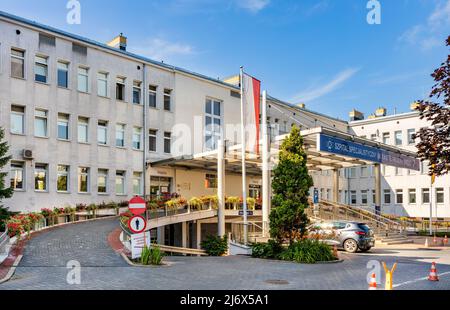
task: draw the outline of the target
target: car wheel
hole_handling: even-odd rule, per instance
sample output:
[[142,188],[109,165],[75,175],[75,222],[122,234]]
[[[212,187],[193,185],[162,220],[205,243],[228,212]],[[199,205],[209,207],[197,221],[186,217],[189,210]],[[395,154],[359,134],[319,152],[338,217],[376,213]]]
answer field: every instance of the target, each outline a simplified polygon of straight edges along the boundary
[[366,252],[370,251],[372,247],[369,247],[361,249],[362,252]]
[[347,239],[344,243],[344,250],[347,252],[352,253],[356,253],[358,249],[358,245],[356,241],[352,239]]

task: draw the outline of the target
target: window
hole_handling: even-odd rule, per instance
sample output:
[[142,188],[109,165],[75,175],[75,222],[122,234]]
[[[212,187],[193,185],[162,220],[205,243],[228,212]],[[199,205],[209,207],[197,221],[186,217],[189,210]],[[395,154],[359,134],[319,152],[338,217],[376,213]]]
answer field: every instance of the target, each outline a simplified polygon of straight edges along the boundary
[[382,140],[384,144],[389,144],[390,134],[388,133],[383,133]]
[[207,188],[212,189],[217,188],[217,175],[213,174],[206,174],[205,179],[205,188]]
[[397,189],[396,192],[396,203],[399,204],[403,204],[403,190],[401,189]]
[[36,164],[35,167],[34,178],[35,176],[35,190],[38,191],[47,191],[47,165],[45,164]]
[[164,135],[164,153],[170,154],[171,152],[171,133],[169,132],[165,132]]
[[421,173],[425,175],[427,175],[429,172],[429,163],[427,162],[421,161]]
[[375,204],[376,204],[376,191],[374,190],[372,190],[372,203]]
[[156,102],[157,94],[157,86],[154,86],[150,85],[149,88],[149,107],[156,108],[157,106],[157,100]]
[[24,73],[25,65],[25,52],[17,49],[12,48],[14,49],[11,49],[11,76],[14,77],[19,78],[23,78],[25,77]]
[[60,192],[68,192],[69,190],[69,166],[63,165],[58,165],[57,168],[57,191]]
[[133,130],[133,148],[137,150],[141,150],[142,148],[142,128],[138,127],[134,127]]
[[409,129],[407,130],[408,144],[410,145],[414,145],[415,143],[415,139],[413,139],[413,135],[415,134],[415,129]]
[[403,171],[403,169],[398,167],[395,167],[395,175],[399,176],[402,175]]
[[116,171],[116,194],[119,195],[125,195],[125,176],[126,172],[124,171]]
[[357,195],[356,191],[352,191],[350,192],[351,194],[351,203],[352,205],[356,205],[357,203]]
[[428,188],[423,188],[422,191],[422,202],[423,204],[427,204],[430,203],[430,189]]
[[410,189],[408,190],[409,204],[416,204],[416,189]]
[[39,109],[35,110],[35,136],[40,137],[47,137],[47,111],[43,110],[37,110]]
[[116,146],[119,147],[124,147],[125,145],[125,125],[123,124],[117,124],[116,127]]
[[79,117],[78,120],[78,142],[83,143],[88,143],[89,141],[88,136],[89,136],[88,132],[89,123],[89,119],[84,117]]
[[81,193],[89,193],[89,185],[90,187],[89,180],[90,182],[89,177],[90,169],[86,167],[80,167],[78,170],[78,192]]
[[104,97],[108,97],[108,73],[104,73],[100,72],[97,75],[97,88],[98,96]]
[[47,57],[39,56],[35,56],[35,81],[45,83],[47,83],[48,75],[48,59]]
[[164,110],[169,111],[171,111],[171,95],[172,91],[168,89],[165,89],[164,92]]
[[157,130],[150,129],[149,132],[149,151],[152,152],[156,152],[157,150]]
[[98,123],[98,144],[103,145],[107,145],[108,140],[107,139],[107,130],[108,122],[99,120]]
[[441,204],[445,203],[444,202],[444,189],[442,188],[436,188],[436,203]]
[[141,82],[137,81],[134,81],[133,84],[133,104],[141,104]]
[[403,144],[402,141],[402,131],[395,131],[395,145],[397,146],[401,146]]
[[25,171],[23,162],[11,162],[10,187],[14,190],[23,190],[25,189],[24,176],[24,171]]
[[371,134],[370,139],[372,141],[376,141],[377,137],[377,135],[375,134]]
[[82,92],[87,93],[89,89],[89,69],[83,67],[79,67],[78,70],[78,91]]
[[69,140],[69,115],[60,113],[58,115],[58,124],[57,122],[58,130],[58,139],[65,140]]
[[369,176],[368,167],[366,166],[361,166],[361,177],[365,177],[365,178]]
[[98,193],[102,194],[106,194],[107,192],[108,170],[106,169],[98,169],[97,184],[97,189]]
[[361,193],[361,201],[363,205],[367,205],[368,203],[368,191],[366,190],[362,190]]
[[207,98],[205,106],[205,144],[206,150],[212,150],[217,149],[218,143],[221,136],[221,102],[216,100],[208,99]]
[[140,172],[134,172],[133,175],[133,195],[142,195],[142,173]]
[[23,134],[25,133],[24,122],[25,112],[25,108],[20,106],[11,106],[11,126],[10,130],[12,134]]
[[356,169],[357,168],[353,167],[349,169],[349,177],[352,178],[356,178]]
[[125,99],[125,78],[121,77],[117,77],[116,80],[116,100],[124,101]]
[[57,65],[57,85],[60,87],[64,88],[68,88],[68,76],[69,64],[64,62],[58,62]]
[[384,191],[384,203],[387,204],[391,204],[391,193],[389,189],[385,190]]

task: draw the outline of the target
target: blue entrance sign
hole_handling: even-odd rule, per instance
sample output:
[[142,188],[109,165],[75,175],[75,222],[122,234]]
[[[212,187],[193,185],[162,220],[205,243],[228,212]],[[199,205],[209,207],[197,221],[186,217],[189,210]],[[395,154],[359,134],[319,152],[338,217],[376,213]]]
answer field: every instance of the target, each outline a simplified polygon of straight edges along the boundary
[[339,138],[326,135],[320,133],[318,145],[318,150],[326,152],[354,158],[397,167],[420,171],[420,161],[413,157],[392,152],[388,150],[383,150],[378,148],[357,143]]
[[313,202],[314,204],[318,204],[319,202],[319,192],[317,188],[314,188]]

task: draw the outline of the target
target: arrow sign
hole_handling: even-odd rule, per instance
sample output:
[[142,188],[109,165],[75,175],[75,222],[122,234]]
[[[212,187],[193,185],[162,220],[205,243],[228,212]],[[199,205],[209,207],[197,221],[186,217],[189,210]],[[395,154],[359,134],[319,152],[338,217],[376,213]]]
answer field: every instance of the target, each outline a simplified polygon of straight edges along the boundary
[[146,204],[145,200],[138,196],[136,196],[129,201],[129,209],[132,214],[136,215],[140,215],[146,212]]

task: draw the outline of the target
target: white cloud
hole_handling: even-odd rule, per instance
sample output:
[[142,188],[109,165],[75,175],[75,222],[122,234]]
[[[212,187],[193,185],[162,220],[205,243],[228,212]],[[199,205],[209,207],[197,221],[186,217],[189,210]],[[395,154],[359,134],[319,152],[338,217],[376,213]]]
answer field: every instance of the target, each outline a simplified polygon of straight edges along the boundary
[[170,42],[160,38],[153,38],[148,40],[142,45],[129,48],[129,50],[140,55],[146,56],[157,61],[164,60],[164,61],[171,60],[172,57],[179,56],[183,56],[195,54],[195,49],[191,45],[183,43],[175,42]]
[[262,10],[267,7],[270,3],[270,0],[237,0],[236,2],[238,6],[244,9],[248,10],[253,13],[256,13]]
[[324,96],[332,92],[337,89],[358,72],[360,68],[350,68],[345,70],[344,70],[339,73],[330,81],[323,85],[308,89],[301,92],[297,94],[293,97],[292,101],[297,102],[309,102]]

